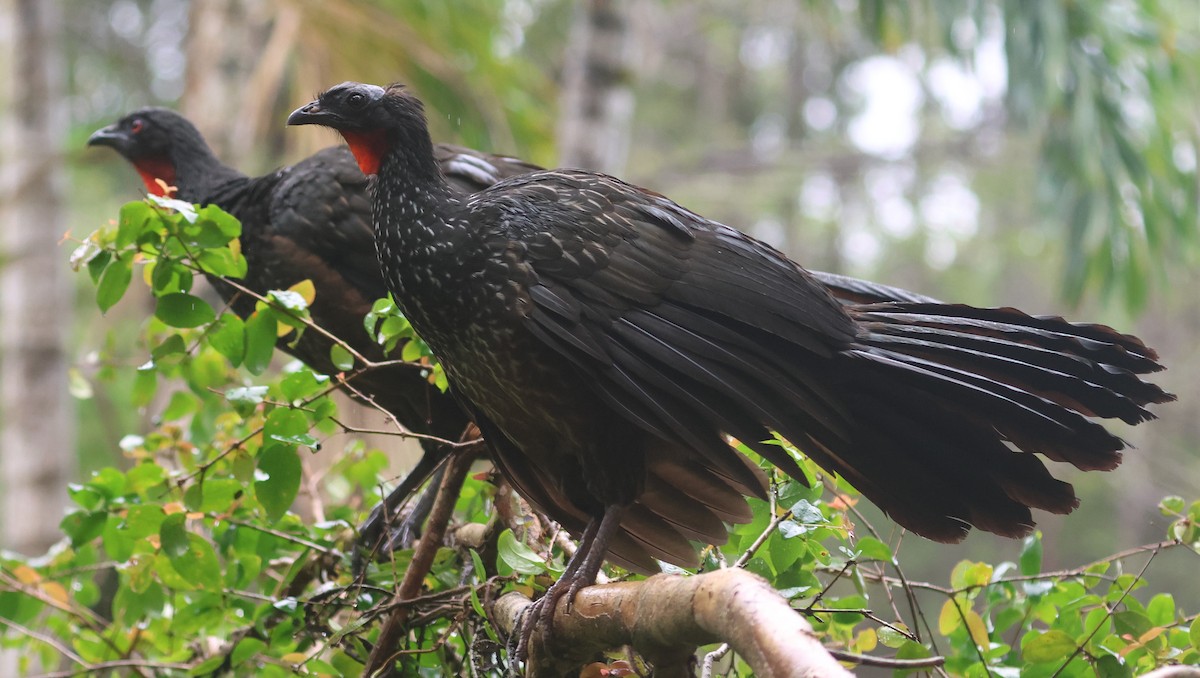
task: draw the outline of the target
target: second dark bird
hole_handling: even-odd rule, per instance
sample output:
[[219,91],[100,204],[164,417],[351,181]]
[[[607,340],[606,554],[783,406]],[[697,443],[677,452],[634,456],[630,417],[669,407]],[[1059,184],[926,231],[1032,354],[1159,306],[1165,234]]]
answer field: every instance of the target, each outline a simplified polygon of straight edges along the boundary
[[[174,197],[199,205],[216,204],[242,223],[241,250],[247,261],[247,275],[241,284],[260,295],[311,279],[316,293],[309,312],[314,323],[339,337],[373,362],[388,359],[364,329],[363,318],[375,300],[387,296],[387,288],[378,266],[371,223],[371,203],[367,181],[346,146],[327,148],[297,163],[254,178],[222,163],[193,124],[177,112],[161,108],[142,108],[93,133],[87,144],[113,148],[134,166],[151,194],[163,195],[159,180],[178,189]],[[366,372],[353,380],[353,388],[395,416],[408,430],[452,440],[460,438],[469,420],[451,397],[429,384],[417,370],[407,367],[387,367]],[[435,148],[440,170],[454,190],[467,195],[507,177],[539,168],[514,159],[441,144]],[[281,338],[277,346],[325,375],[340,372],[330,359],[331,339],[317,332],[307,331],[293,345],[291,336]],[[256,300],[218,279],[210,280],[219,293],[243,319],[254,311]],[[442,454],[437,444],[424,440],[425,455],[411,479],[419,481]],[[365,526],[368,540],[379,536],[384,512],[379,510]],[[389,513],[408,495],[404,485],[388,500]]]

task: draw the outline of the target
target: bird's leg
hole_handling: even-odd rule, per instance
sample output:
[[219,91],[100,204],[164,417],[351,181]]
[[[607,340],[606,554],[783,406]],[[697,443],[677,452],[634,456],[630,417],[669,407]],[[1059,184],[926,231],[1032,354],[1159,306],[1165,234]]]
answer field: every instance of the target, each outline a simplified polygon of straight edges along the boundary
[[562,576],[547,590],[545,594],[528,609],[522,627],[515,655],[520,662],[528,657],[529,643],[534,631],[540,623],[551,630],[553,616],[558,600],[566,595],[569,612],[573,604],[575,596],[581,588],[594,583],[608,549],[607,543],[620,525],[622,507],[610,504],[601,518],[590,520],[585,529],[576,552],[568,562]]
[[[401,505],[434,473],[449,456],[449,447],[440,445],[436,451],[426,451],[417,464],[404,479],[373,511],[360,528],[354,555],[352,568],[356,576],[362,573],[377,550],[388,543],[390,523]],[[435,482],[427,494],[431,496],[436,493],[438,483]],[[423,516],[418,516],[417,521],[423,520]],[[433,505],[431,499],[427,505]]]
[[[566,592],[568,611],[573,607],[575,597],[581,588],[594,584],[608,550],[608,543],[620,525],[623,507],[616,505],[610,505],[605,508],[605,513],[599,522],[592,540],[585,551],[582,545],[577,551],[576,556],[582,556],[569,582],[569,586]],[[566,572],[558,583],[562,583],[567,577]],[[571,558],[573,563],[577,558]]]

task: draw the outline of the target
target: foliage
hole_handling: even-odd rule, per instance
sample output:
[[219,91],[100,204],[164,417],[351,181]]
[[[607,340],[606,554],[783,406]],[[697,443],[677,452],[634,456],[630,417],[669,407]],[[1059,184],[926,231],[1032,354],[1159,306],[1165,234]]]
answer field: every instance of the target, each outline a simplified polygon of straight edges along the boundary
[[[303,455],[343,428],[330,395],[338,379],[354,379],[353,370],[333,378],[293,363],[276,375],[267,370],[276,339],[314,330],[305,316],[313,287],[304,284],[260,298],[255,313],[243,320],[192,293],[196,274],[223,276],[232,285],[245,270],[235,220],[218,210],[152,198],[124,206],[117,222],[82,241],[72,260],[96,282],[95,302],[104,311],[116,305],[137,277],[156,299],[140,339],[148,359],[137,368],[109,366],[108,376],[133,369],[137,374],[127,407],[154,409],[154,427],[122,439],[126,467],[103,469],[69,490],[75,509],[61,522],[65,540],[43,558],[0,557],[0,644],[26,648],[26,658],[50,667],[66,661],[78,674],[110,669],[153,675],[358,675],[413,553],[402,549],[356,577],[349,567],[354,527],[381,497],[386,461],[381,453],[351,441],[313,494]],[[1027,538],[1017,563],[960,562],[948,573],[949,586],[908,581],[890,545],[856,511],[857,494],[792,451],[819,482],[808,487],[775,473],[770,502],[753,501],[754,521],[732,528],[727,545],[704,550],[704,568],[742,566],[765,577],[811,620],[830,648],[910,659],[944,655],[946,670],[956,675],[1133,675],[1167,663],[1200,663],[1200,621],[1176,607],[1170,594],[1142,595],[1153,556],[1166,548],[1200,549],[1200,503],[1166,498],[1161,509],[1176,519],[1166,540],[1066,572],[1042,573],[1040,539]],[[488,602],[508,588],[533,593],[561,573],[564,557],[551,532],[532,528],[541,521],[512,507],[489,481],[472,476],[457,499],[456,523],[489,523],[491,538],[473,548],[441,548],[412,611],[399,656],[407,675],[500,674],[506,654],[486,615]],[[392,303],[383,299],[365,321],[384,343],[412,333]],[[915,594],[923,590],[941,595],[941,608],[921,607]],[[749,669],[734,657],[725,670],[745,676]],[[411,359],[429,357],[416,341]]]
[[992,19],[1004,22],[1007,81],[1006,108],[1015,122],[1036,129],[1041,137],[1040,200],[1055,221],[1067,225],[1065,288],[1068,298],[1077,302],[1089,287],[1122,294],[1130,307],[1143,308],[1160,260],[1177,256],[1180,246],[1194,247],[1197,206],[1196,155],[1200,140],[1195,130],[1193,94],[1200,74],[1200,44],[1178,28],[1200,19],[1191,3],[1148,1],[1055,3],[1032,0],[997,3],[893,3],[871,0],[861,4],[862,23],[881,46],[894,48],[923,29],[937,34],[931,41],[970,64],[976,39]]

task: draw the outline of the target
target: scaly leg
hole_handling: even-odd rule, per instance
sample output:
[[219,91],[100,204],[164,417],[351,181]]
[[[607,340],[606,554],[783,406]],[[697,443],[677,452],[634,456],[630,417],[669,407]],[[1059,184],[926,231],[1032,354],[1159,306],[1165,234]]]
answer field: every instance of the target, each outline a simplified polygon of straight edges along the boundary
[[526,612],[515,654],[518,661],[524,661],[528,658],[529,643],[534,631],[540,623],[551,629],[552,618],[559,599],[566,595],[569,614],[578,590],[594,583],[608,550],[608,542],[619,527],[623,510],[620,506],[613,505],[606,507],[603,517],[591,519],[585,529],[576,552],[568,562],[563,574]]

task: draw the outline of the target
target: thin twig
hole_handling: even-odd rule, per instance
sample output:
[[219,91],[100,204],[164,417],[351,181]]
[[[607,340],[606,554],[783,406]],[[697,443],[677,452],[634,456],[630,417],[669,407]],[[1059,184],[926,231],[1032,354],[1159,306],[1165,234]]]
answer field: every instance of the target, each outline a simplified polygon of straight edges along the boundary
[[55,638],[29,628],[16,622],[0,616],[0,622],[26,636],[45,643],[53,648],[65,657],[74,662],[86,668],[90,668],[89,664],[69,648],[64,645]]
[[906,669],[928,668],[944,666],[945,658],[940,656],[914,659],[884,658],[847,652],[833,649],[827,651],[836,659],[864,666],[891,668],[899,670]]
[[263,526],[227,517],[209,513],[205,516],[214,520],[220,521],[273,536],[305,547],[319,552],[325,555],[337,557],[341,555],[336,549],[320,545],[312,541]]

